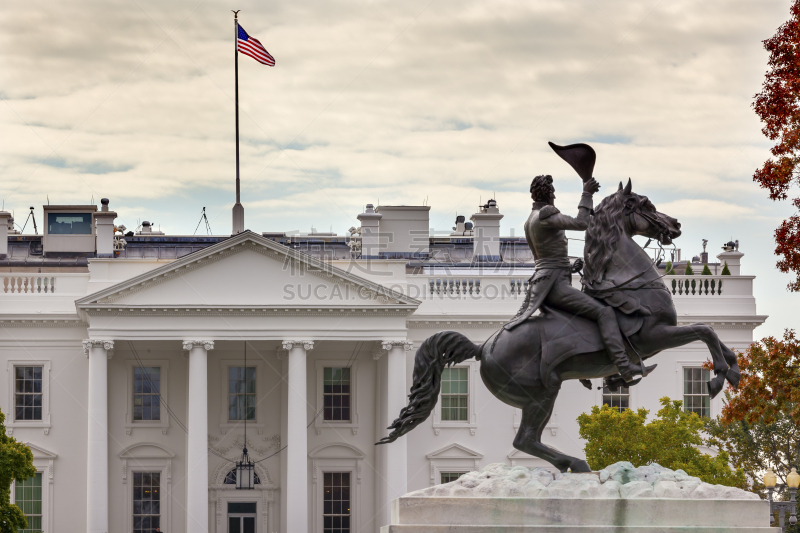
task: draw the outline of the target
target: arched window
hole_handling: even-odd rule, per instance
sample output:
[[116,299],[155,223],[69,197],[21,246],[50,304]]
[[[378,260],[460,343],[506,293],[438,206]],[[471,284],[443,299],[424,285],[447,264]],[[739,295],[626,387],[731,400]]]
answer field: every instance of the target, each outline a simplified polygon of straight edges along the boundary
[[[228,472],[224,480],[223,484],[230,484],[235,485],[236,483],[237,476],[236,472],[236,468],[234,468]],[[261,482],[257,472],[254,472],[254,484],[261,484]]]

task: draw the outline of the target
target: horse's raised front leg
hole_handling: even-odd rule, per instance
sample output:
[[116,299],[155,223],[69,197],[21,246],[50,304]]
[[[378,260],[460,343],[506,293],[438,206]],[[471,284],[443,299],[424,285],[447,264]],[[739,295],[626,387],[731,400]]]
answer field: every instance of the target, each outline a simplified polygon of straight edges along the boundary
[[515,448],[536,457],[541,458],[551,463],[562,472],[591,472],[591,469],[586,461],[564,454],[542,443],[541,438],[544,429],[551,416],[558,390],[546,393],[544,398],[533,400],[524,406],[522,410],[522,418],[518,432],[513,443]]
[[[649,330],[641,330],[637,344],[645,353],[652,353],[671,348],[680,347],[695,341],[702,341],[707,345],[713,361],[715,377],[708,382],[709,395],[712,399],[722,390],[729,368],[725,353],[717,335],[711,327],[701,323],[697,323],[685,326],[679,326],[661,325]],[[732,377],[738,383],[738,367]]]
[[738,388],[738,384],[741,376],[738,364],[738,360],[736,354],[721,341],[719,343],[723,353],[724,358],[729,367],[726,378],[733,388]]

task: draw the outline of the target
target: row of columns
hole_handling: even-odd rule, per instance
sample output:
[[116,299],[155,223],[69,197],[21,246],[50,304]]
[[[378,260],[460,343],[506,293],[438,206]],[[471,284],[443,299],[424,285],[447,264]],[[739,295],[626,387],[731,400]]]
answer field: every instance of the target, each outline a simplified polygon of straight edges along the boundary
[[[308,533],[308,502],[307,353],[314,348],[314,340],[289,340],[281,343],[285,352],[286,406],[282,428],[286,437],[285,466],[282,478],[282,531],[295,533]],[[88,385],[87,495],[87,532],[92,533],[105,533],[109,532],[108,411],[108,361],[113,353],[114,342],[110,340],[85,340],[82,345],[89,360]],[[208,352],[214,349],[214,340],[190,340],[183,342],[183,349],[189,352],[187,434],[187,460],[186,497],[187,531],[208,533],[209,502],[208,495]],[[385,362],[379,361],[379,406],[378,426],[381,433],[405,405],[407,390],[405,381],[406,371],[405,352],[411,348],[411,342],[403,341],[383,341],[381,354],[388,353]],[[402,437],[393,443],[379,447],[376,483],[384,488],[378,491],[377,514],[382,525],[388,524],[391,501],[407,492],[407,458],[406,437]]]

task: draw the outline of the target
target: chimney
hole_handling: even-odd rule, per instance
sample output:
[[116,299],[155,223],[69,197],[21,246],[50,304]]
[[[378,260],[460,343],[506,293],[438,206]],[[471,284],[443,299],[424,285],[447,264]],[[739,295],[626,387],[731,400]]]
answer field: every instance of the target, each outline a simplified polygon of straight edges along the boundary
[[8,251],[8,238],[10,221],[13,220],[10,212],[0,211],[0,260],[6,259]]
[[744,254],[738,251],[738,244],[735,249],[730,242],[723,247],[723,252],[722,252],[716,256],[720,263],[720,268],[721,270],[726,262],[732,275],[736,276],[741,275],[740,271],[741,265],[740,261]]
[[480,207],[478,212],[472,215],[471,219],[474,223],[474,237],[473,242],[474,246],[473,255],[473,260],[481,262],[497,262],[501,260],[500,255],[500,220],[504,217],[500,213],[495,200],[490,199],[484,206]]
[[361,258],[366,259],[376,259],[379,257],[380,245],[380,223],[382,215],[375,212],[374,204],[367,204],[365,212],[357,216],[361,223],[361,240],[362,244],[361,251]]
[[96,229],[96,257],[101,258],[114,258],[114,220],[117,216],[116,212],[109,211],[109,201],[106,197],[101,200],[101,210],[94,213],[94,217]]
[[381,258],[390,259],[401,259],[424,258],[430,254],[430,237],[429,216],[430,206],[378,206],[377,211],[382,217],[380,223],[380,234],[382,246],[379,254]]

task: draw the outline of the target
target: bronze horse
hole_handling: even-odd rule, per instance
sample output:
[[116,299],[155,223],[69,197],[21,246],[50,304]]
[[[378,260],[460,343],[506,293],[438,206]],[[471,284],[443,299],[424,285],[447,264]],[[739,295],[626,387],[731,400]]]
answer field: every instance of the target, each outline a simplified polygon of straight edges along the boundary
[[[562,453],[542,443],[542,433],[551,415],[563,380],[609,378],[619,374],[601,345],[584,339],[599,338],[596,323],[543,307],[542,312],[510,331],[500,329],[481,345],[476,345],[462,334],[450,331],[437,333],[424,341],[416,353],[409,402],[389,428],[392,432],[376,444],[392,442],[413,429],[429,416],[438,399],[443,368],[472,358],[479,359],[482,381],[501,402],[522,409],[522,420],[513,444],[516,449],[548,461],[561,471],[586,472],[592,470],[585,461]],[[584,291],[615,307],[631,358],[647,359],[662,351],[700,340],[707,345],[713,360],[714,376],[708,383],[708,394],[712,399],[722,390],[725,380],[737,388],[740,375],[735,354],[722,343],[712,328],[701,323],[679,327],[671,293],[662,282],[656,264],[631,237],[638,235],[656,239],[664,246],[680,235],[678,220],[657,211],[648,198],[632,192],[630,180],[627,186],[606,197],[597,207],[586,234]],[[570,332],[569,342],[562,342]]]

